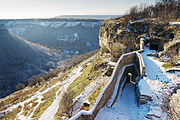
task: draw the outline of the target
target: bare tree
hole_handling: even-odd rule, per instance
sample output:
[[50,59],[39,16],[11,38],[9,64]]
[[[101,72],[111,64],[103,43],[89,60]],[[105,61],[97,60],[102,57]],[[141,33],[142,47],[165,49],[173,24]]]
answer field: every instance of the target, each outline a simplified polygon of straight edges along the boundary
[[178,19],[180,16],[180,0],[160,0],[158,1],[157,1],[155,5],[151,5],[147,6],[146,4],[142,4],[138,6],[134,6],[130,8],[129,12],[129,16],[133,19],[136,19],[134,20],[141,18],[147,18],[151,17],[163,19],[163,20]]

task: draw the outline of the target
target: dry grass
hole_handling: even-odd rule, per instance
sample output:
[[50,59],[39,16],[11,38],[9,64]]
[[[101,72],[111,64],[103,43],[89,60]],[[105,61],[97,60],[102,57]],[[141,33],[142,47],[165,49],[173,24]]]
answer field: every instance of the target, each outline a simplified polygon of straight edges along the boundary
[[78,77],[68,88],[68,90],[74,91],[76,95],[74,95],[75,98],[76,96],[77,95],[81,93],[82,91],[91,81],[87,79],[93,67],[93,66],[91,63],[88,67],[87,65],[87,69],[86,67],[85,69],[81,76]]
[[6,109],[12,105],[16,104],[25,100],[31,97],[32,95],[32,93],[34,93],[40,89],[41,88],[30,88],[30,89],[18,92],[17,94],[11,97],[10,97],[7,99],[3,101],[3,106],[7,106],[5,108],[1,109],[0,110]]
[[75,92],[74,97],[75,97],[81,93],[87,85],[88,85],[98,77],[102,72],[101,66],[103,63],[102,59],[98,56],[96,56],[95,61],[94,59],[93,63],[90,64],[86,67],[81,75],[82,76],[80,76],[68,87],[68,91],[72,91]]
[[22,107],[23,106],[19,106],[15,109],[14,109],[9,113],[5,115],[0,119],[2,120],[15,120],[16,117],[19,112],[21,111]]
[[83,106],[81,109],[84,110],[89,110],[91,108],[92,108],[92,107],[95,103],[101,92],[106,85],[107,85],[108,81],[106,82],[104,82],[100,85],[92,92],[88,98],[88,100],[91,104],[90,108],[88,106],[88,108]]
[[[101,75],[103,71],[104,66],[104,64],[106,68],[106,66],[103,61],[102,58],[98,57],[101,56],[97,54],[95,58],[92,60],[95,60],[88,65],[89,66],[84,65],[84,68],[82,73],[68,88],[67,92],[73,92],[74,94],[73,93],[73,98],[74,98],[80,94],[92,81],[96,80],[99,75]],[[54,117],[55,120],[57,120],[61,119],[62,116],[66,114],[63,114],[63,110],[62,106],[66,103],[63,103],[63,105],[61,100],[58,111]],[[101,87],[105,84],[107,83],[104,83]],[[87,60],[86,63],[88,62]],[[66,116],[68,116],[67,114]]]
[[[24,104],[23,112],[23,116],[24,114],[25,116],[29,114],[27,113],[31,113],[34,109],[34,108],[38,103],[39,102],[34,102],[39,98],[36,98],[34,99],[29,102]],[[30,105],[31,104],[33,105]]]
[[[78,95],[83,91],[85,87],[98,77],[102,72],[101,68],[100,70],[93,70],[95,69],[94,67],[99,65],[103,63],[103,62],[101,58],[96,56],[96,57],[94,56],[86,60],[79,64],[79,65],[83,65],[84,69],[83,68],[83,73],[69,86],[67,91],[69,92],[73,92],[74,94],[73,93],[73,98],[74,98]],[[54,118],[56,120],[62,119],[61,118],[63,114],[62,102],[61,100],[58,111],[55,115]],[[82,64],[88,63],[86,62],[91,63],[87,66]],[[91,62],[92,58],[95,61]]]
[[41,100],[45,102],[43,102],[38,106],[34,112],[33,116],[31,118],[35,119],[36,120],[40,119],[39,118],[42,114],[52,103],[54,101],[57,90],[61,87],[59,86],[56,87],[52,90],[44,94],[43,93],[43,98]]
[[170,63],[165,63],[161,66],[164,67],[166,69],[172,68],[174,66]]

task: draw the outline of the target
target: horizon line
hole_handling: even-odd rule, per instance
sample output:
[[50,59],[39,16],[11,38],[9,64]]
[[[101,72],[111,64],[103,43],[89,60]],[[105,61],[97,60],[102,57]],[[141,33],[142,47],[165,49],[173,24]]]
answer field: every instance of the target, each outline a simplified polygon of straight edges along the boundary
[[[31,17],[27,18],[29,17],[25,18],[27,17],[21,18],[0,18],[0,20],[23,20],[36,19],[34,20],[39,19],[57,19],[58,17],[65,16],[123,16],[123,14],[98,14],[100,15],[96,14],[82,14],[84,15],[79,14],[73,15],[74,14],[70,15],[71,14],[67,15],[69,14],[65,15],[61,15],[52,17]],[[61,19],[66,19],[64,18],[58,18]]]

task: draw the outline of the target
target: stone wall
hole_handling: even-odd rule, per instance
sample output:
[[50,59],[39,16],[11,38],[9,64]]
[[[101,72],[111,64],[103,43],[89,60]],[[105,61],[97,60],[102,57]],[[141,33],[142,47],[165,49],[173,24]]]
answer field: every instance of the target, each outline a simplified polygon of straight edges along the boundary
[[[116,87],[118,87],[117,91],[119,88],[119,87],[122,83],[124,79],[127,75],[128,72],[131,72],[130,66],[131,68],[134,65],[137,69],[140,76],[143,77],[145,71],[142,57],[141,56],[138,52],[130,52],[132,53],[123,54],[118,61],[117,65],[116,66],[111,79],[104,89],[103,90],[100,95],[98,99],[93,107],[90,111],[82,111],[78,114],[70,119],[72,120],[76,120],[74,119],[82,120],[86,119],[87,120],[93,120],[96,116],[99,110],[107,104],[108,100],[112,99],[111,98],[117,83],[117,80],[120,79],[119,85]],[[122,77],[118,78],[120,74],[122,75],[120,76]],[[112,101],[115,101],[116,97],[115,99]],[[118,90],[117,93],[118,95]]]

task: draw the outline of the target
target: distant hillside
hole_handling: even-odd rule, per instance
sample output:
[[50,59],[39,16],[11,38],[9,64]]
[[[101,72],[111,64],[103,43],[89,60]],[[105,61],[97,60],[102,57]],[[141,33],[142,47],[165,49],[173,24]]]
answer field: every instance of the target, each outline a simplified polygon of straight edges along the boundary
[[62,56],[54,52],[50,49],[40,45],[32,43],[16,35],[12,34],[9,33],[1,23],[0,30],[0,55],[1,59],[0,60],[0,97],[2,97],[8,94],[9,94],[15,90],[15,86],[20,82],[22,82],[27,79],[33,75],[35,75],[48,71],[58,65],[58,61],[62,60]]
[[103,20],[113,18],[121,17],[123,15],[63,15],[55,17],[57,19],[76,19],[74,20],[78,19],[82,19],[87,20],[89,19],[94,20],[92,19],[97,20]]
[[98,36],[99,30],[101,23],[101,21],[87,20],[74,20],[76,21],[70,20],[64,20],[50,19],[48,20],[15,20],[5,21],[6,23],[6,27],[8,31],[20,36],[32,42],[41,44],[50,48],[54,48],[58,49],[61,53],[66,54],[74,55],[75,54],[80,54],[95,50],[99,48],[99,41]]
[[98,35],[101,22],[100,20],[65,20],[51,19],[47,19],[35,20],[30,19],[26,20],[0,20],[0,58],[1,56],[0,63],[0,98],[5,96],[15,91],[15,87],[19,82],[26,84],[25,81],[34,75],[38,75],[38,74],[46,72],[53,68],[56,68],[62,61],[72,57],[75,55],[82,54],[95,50],[99,48],[99,40]]

